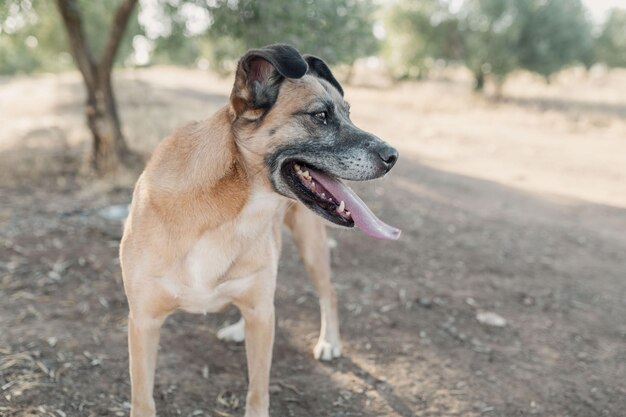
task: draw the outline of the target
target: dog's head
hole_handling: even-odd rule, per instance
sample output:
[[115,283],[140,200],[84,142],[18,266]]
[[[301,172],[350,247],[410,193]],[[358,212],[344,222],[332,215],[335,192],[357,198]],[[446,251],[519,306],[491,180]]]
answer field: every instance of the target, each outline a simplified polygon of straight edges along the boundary
[[357,128],[350,119],[349,105],[344,99],[343,89],[323,60],[309,55],[303,55],[288,45],[273,45],[261,49],[251,50],[242,57],[238,65],[235,82],[231,96],[230,108],[233,130],[238,146],[251,158],[256,158],[263,175],[267,175],[275,191],[289,198],[299,200],[316,213],[330,222],[347,227],[357,226],[370,236],[396,239],[401,231],[379,221],[356,194],[339,179],[361,181],[382,177],[392,168],[398,157],[397,151],[374,135]]

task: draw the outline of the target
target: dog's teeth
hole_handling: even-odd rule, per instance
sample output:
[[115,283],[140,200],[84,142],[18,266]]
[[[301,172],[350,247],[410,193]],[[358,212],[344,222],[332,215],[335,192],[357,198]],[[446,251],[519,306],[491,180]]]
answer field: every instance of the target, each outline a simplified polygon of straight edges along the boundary
[[325,198],[325,193],[321,193],[321,197],[324,198]]
[[345,208],[345,204],[343,200],[342,200],[339,205],[338,210],[341,212],[343,212]]
[[294,165],[294,166],[297,171],[300,171],[300,166],[297,164]]
[[351,212],[346,210],[345,213],[348,217],[349,216],[351,215]]
[[305,170],[302,174],[305,178],[309,179],[311,178],[309,174],[309,173],[308,169],[306,172]]

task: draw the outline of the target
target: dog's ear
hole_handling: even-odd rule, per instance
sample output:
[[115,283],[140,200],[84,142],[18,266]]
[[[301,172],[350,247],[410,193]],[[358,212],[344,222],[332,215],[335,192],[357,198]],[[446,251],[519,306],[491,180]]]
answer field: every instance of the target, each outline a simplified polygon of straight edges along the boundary
[[286,78],[301,78],[306,74],[308,67],[306,62],[297,50],[289,45],[276,44],[259,49],[250,50],[241,58],[238,64],[235,81],[230,99],[232,107],[237,117],[246,111],[253,110],[252,114],[261,115],[275,103],[281,82]]
[[321,59],[312,55],[304,55],[304,58],[307,63],[309,67],[309,72],[327,81],[338,90],[342,97],[344,96],[344,92],[339,82],[335,78],[327,64]]

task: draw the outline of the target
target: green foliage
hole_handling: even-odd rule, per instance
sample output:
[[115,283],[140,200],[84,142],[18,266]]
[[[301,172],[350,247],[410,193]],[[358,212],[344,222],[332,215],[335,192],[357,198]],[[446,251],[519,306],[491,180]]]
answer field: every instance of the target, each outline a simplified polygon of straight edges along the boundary
[[357,58],[377,53],[377,43],[373,33],[373,24],[371,14],[373,8],[370,0],[309,0],[294,2],[282,0],[240,0],[236,2],[227,0],[216,0],[210,9],[213,23],[209,29],[209,34],[214,42],[214,59],[219,63],[238,58],[246,49],[279,42],[292,44],[304,53],[311,53],[322,57],[330,64],[352,64]]
[[450,13],[446,4],[438,0],[425,0],[421,1],[401,0],[392,4],[385,13],[385,27],[387,32],[382,52],[388,63],[393,76],[398,79],[407,78],[422,78],[434,64],[438,60],[452,61],[460,58],[460,40],[458,26],[458,20]]
[[[107,41],[115,11],[121,2],[120,0],[78,0],[79,8],[84,21],[84,27],[90,47],[96,60],[101,54]],[[120,45],[116,58],[116,63],[122,63],[133,53],[132,38],[136,35],[144,33],[136,18],[137,11],[135,10],[129,20],[128,26],[126,27],[124,37]],[[51,0],[42,0],[45,2],[51,2]]]
[[[434,66],[461,61],[475,74],[479,87],[489,76],[500,85],[511,71],[522,68],[538,73],[549,79],[550,75],[569,65],[581,63],[588,67],[599,61],[613,67],[626,67],[626,10],[614,10],[595,38],[580,0],[465,0],[457,13],[450,12],[451,0],[395,0],[386,4],[379,16],[384,23],[386,35],[381,52],[395,78],[421,78]],[[378,53],[378,43],[373,34],[375,0],[304,0],[296,2],[285,0],[156,0],[140,4],[142,13],[156,13],[151,23],[132,17],[117,56],[117,63],[132,64],[133,37],[140,34],[151,51],[150,63],[193,65],[205,57],[217,71],[230,70],[238,57],[247,49],[277,42],[291,43],[302,51],[319,55],[332,64],[351,64],[358,58]],[[27,73],[39,70],[65,70],[73,67],[65,32],[53,0],[0,0],[0,74]],[[120,0],[77,0],[94,57],[98,57],[107,40],[113,14]]]
[[185,65],[191,65],[195,64],[200,54],[198,43],[198,39],[186,36],[184,30],[184,22],[181,26],[180,22],[172,21],[172,26],[171,33],[167,36],[158,37],[154,42],[154,46],[152,58],[152,63],[159,63]]
[[461,29],[463,33],[465,63],[476,76],[477,88],[481,88],[485,75],[491,75],[500,86],[509,73],[520,67],[537,73],[548,79],[551,75],[569,65],[581,62],[589,68],[595,61],[590,23],[580,0],[467,0],[463,9]]
[[72,64],[71,57],[67,52],[66,40],[64,36],[63,27],[59,19],[49,18],[57,14],[55,4],[49,1],[6,0],[0,9],[0,74],[27,73],[43,68],[54,70],[70,68]]
[[596,42],[598,59],[610,67],[626,67],[626,10],[613,9],[609,15]]
[[[202,57],[210,58],[216,68],[224,69],[247,49],[277,42],[291,43],[301,50],[322,56],[331,64],[352,63],[356,58],[376,53],[378,45],[372,31],[373,27],[371,0],[310,0],[299,2],[280,0],[247,0],[233,1],[217,0],[210,2],[203,0],[160,0],[146,3],[157,16],[152,22],[158,29],[142,26],[136,17],[131,18],[117,57],[117,63],[126,63],[133,52],[133,36],[144,35],[151,46],[151,63],[195,64]],[[0,20],[0,73],[32,72],[39,69],[60,70],[71,68],[72,62],[65,33],[53,0],[4,0]],[[84,26],[93,55],[97,59],[105,45],[113,16],[120,0],[77,0],[83,18]],[[191,28],[194,19],[199,20],[202,27],[204,17],[208,28],[200,30]]]
[[[457,15],[450,15],[447,0],[396,0],[386,15],[386,26],[388,34],[383,51],[397,77],[422,76],[435,61],[451,62],[461,59],[475,76],[477,89],[482,89],[486,77],[491,77],[499,87],[513,70],[523,68],[538,73],[549,79],[550,75],[571,64],[581,63],[590,68],[596,60],[591,25],[580,0],[465,0]],[[613,36],[607,33],[606,49],[611,50]]]
[[521,1],[513,0],[468,0],[465,4],[461,14],[461,29],[464,41],[464,60],[468,68],[475,74],[477,82],[476,87],[481,90],[484,74],[491,74],[498,83],[502,83],[508,74],[517,68],[519,63],[516,49],[519,44],[520,33],[524,24],[519,15],[518,6]]
[[[28,73],[38,70],[58,71],[73,68],[73,62],[69,50],[66,33],[53,0],[3,0],[0,17],[0,74]],[[79,0],[79,8],[84,20],[84,26],[91,49],[97,59],[107,39],[113,13],[120,0]],[[125,37],[117,56],[117,62],[123,62],[132,52],[132,36],[142,32],[136,18],[131,18]]]
[[527,0],[517,2],[518,6],[519,20],[523,23],[516,50],[521,67],[539,74],[548,79],[551,75],[572,64],[586,60],[585,55],[589,53],[590,46],[592,42],[591,31],[591,25],[587,19],[581,0]]
[[[185,2],[177,1],[166,1],[162,0],[155,4],[156,8],[153,12],[157,12],[160,25],[158,33],[153,33],[155,30],[146,30],[147,34],[152,41],[153,45],[151,63],[162,64],[194,65],[202,54],[202,38],[196,33],[190,33],[187,27],[188,25],[189,13],[184,13],[185,7],[194,6],[196,2],[190,1]],[[205,4],[194,9],[196,13],[201,12],[208,14]]]

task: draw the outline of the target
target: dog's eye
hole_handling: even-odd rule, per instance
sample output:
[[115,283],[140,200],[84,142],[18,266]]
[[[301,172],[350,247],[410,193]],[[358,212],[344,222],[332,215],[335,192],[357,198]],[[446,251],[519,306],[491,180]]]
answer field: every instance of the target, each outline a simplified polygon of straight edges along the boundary
[[322,111],[324,112],[319,112],[314,114],[314,117],[321,121],[325,124],[327,123],[327,116],[328,116],[326,111]]

